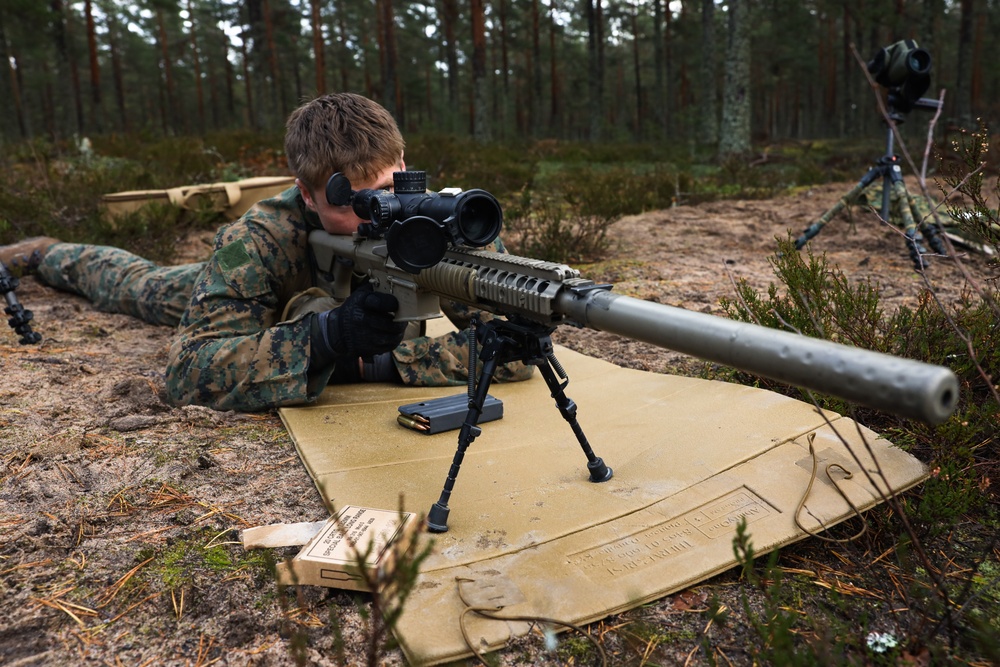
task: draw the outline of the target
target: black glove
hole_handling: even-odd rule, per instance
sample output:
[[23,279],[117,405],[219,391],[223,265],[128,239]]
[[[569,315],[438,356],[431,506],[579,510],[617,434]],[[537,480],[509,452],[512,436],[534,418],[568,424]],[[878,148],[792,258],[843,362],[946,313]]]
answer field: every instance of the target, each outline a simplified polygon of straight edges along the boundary
[[398,307],[398,301],[394,296],[374,291],[369,283],[353,292],[339,308],[314,314],[311,326],[312,359],[322,366],[327,366],[335,360],[346,358],[358,358],[369,359],[378,354],[392,351],[403,339],[406,323],[393,321],[394,312]]
[[402,383],[401,378],[393,361],[392,352],[386,352],[372,356],[371,360],[362,360],[357,357],[344,357],[335,360],[335,369],[329,380],[329,384],[349,384],[363,382],[383,382]]

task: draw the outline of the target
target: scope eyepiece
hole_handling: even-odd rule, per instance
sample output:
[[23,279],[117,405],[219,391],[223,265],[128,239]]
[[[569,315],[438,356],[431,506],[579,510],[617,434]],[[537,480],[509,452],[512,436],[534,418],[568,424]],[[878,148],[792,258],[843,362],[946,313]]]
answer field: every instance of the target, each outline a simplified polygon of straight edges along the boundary
[[372,193],[366,195],[366,209],[372,224],[386,231],[389,224],[395,220],[399,215],[401,206],[399,200],[394,194],[387,191],[375,191],[365,190],[364,193]]

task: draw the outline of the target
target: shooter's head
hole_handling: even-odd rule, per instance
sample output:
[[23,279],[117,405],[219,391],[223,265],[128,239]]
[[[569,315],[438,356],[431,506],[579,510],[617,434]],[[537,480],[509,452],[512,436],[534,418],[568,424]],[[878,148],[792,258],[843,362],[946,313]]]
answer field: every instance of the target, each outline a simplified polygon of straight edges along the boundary
[[389,111],[376,102],[360,95],[349,93],[335,93],[321,96],[305,103],[292,112],[286,124],[285,151],[291,171],[315,194],[320,195],[332,173],[343,173],[355,184],[374,182],[388,169],[399,168],[402,159],[405,143],[396,123]]

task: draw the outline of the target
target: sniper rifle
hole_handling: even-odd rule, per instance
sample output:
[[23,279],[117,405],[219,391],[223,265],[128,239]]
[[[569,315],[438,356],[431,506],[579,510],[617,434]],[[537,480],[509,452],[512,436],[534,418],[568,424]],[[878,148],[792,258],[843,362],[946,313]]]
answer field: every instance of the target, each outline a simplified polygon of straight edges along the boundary
[[595,283],[567,265],[468,247],[488,245],[498,235],[502,220],[501,210],[492,195],[481,190],[425,192],[422,172],[396,172],[395,192],[363,190],[355,193],[341,174],[334,174],[326,190],[331,205],[352,205],[358,216],[371,219],[352,236],[337,236],[318,229],[310,233],[309,242],[321,277],[334,297],[347,298],[353,273],[366,275],[376,290],[394,295],[398,300],[397,321],[419,321],[440,316],[439,299],[447,299],[506,317],[479,324],[474,340],[483,344],[478,358],[484,362],[478,385],[471,376],[469,411],[442,498],[432,509],[427,521],[432,530],[446,531],[447,501],[466,447],[480,433],[476,425],[496,365],[517,360],[538,366],[563,417],[570,423],[587,457],[592,482],[606,481],[613,473],[591,450],[575,418],[576,406],[561,391],[569,381],[552,353],[551,332],[564,324],[604,331],[672,350],[930,424],[942,423],[954,411],[958,398],[958,378],[947,368],[613,293],[611,285]]

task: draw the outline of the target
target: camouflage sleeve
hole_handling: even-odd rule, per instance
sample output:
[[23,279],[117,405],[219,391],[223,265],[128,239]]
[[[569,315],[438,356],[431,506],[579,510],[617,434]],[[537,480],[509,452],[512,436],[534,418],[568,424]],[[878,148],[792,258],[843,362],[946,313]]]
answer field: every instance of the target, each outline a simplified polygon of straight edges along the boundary
[[308,318],[279,323],[283,305],[279,292],[285,280],[300,273],[303,268],[288,253],[289,244],[279,243],[262,228],[241,222],[223,229],[216,240],[216,251],[201,273],[169,354],[166,382],[169,398],[176,404],[199,404],[222,410],[250,411],[304,402],[315,399],[328,381],[332,368],[320,373],[309,374],[310,339]]
[[[454,386],[467,384],[470,365],[469,352],[469,329],[463,329],[435,337],[422,336],[405,340],[393,351],[393,360],[404,384],[414,386]],[[510,362],[498,366],[493,378],[499,382],[512,382],[526,380],[532,376],[534,367],[520,362]],[[482,372],[483,363],[476,360],[476,373]]]

